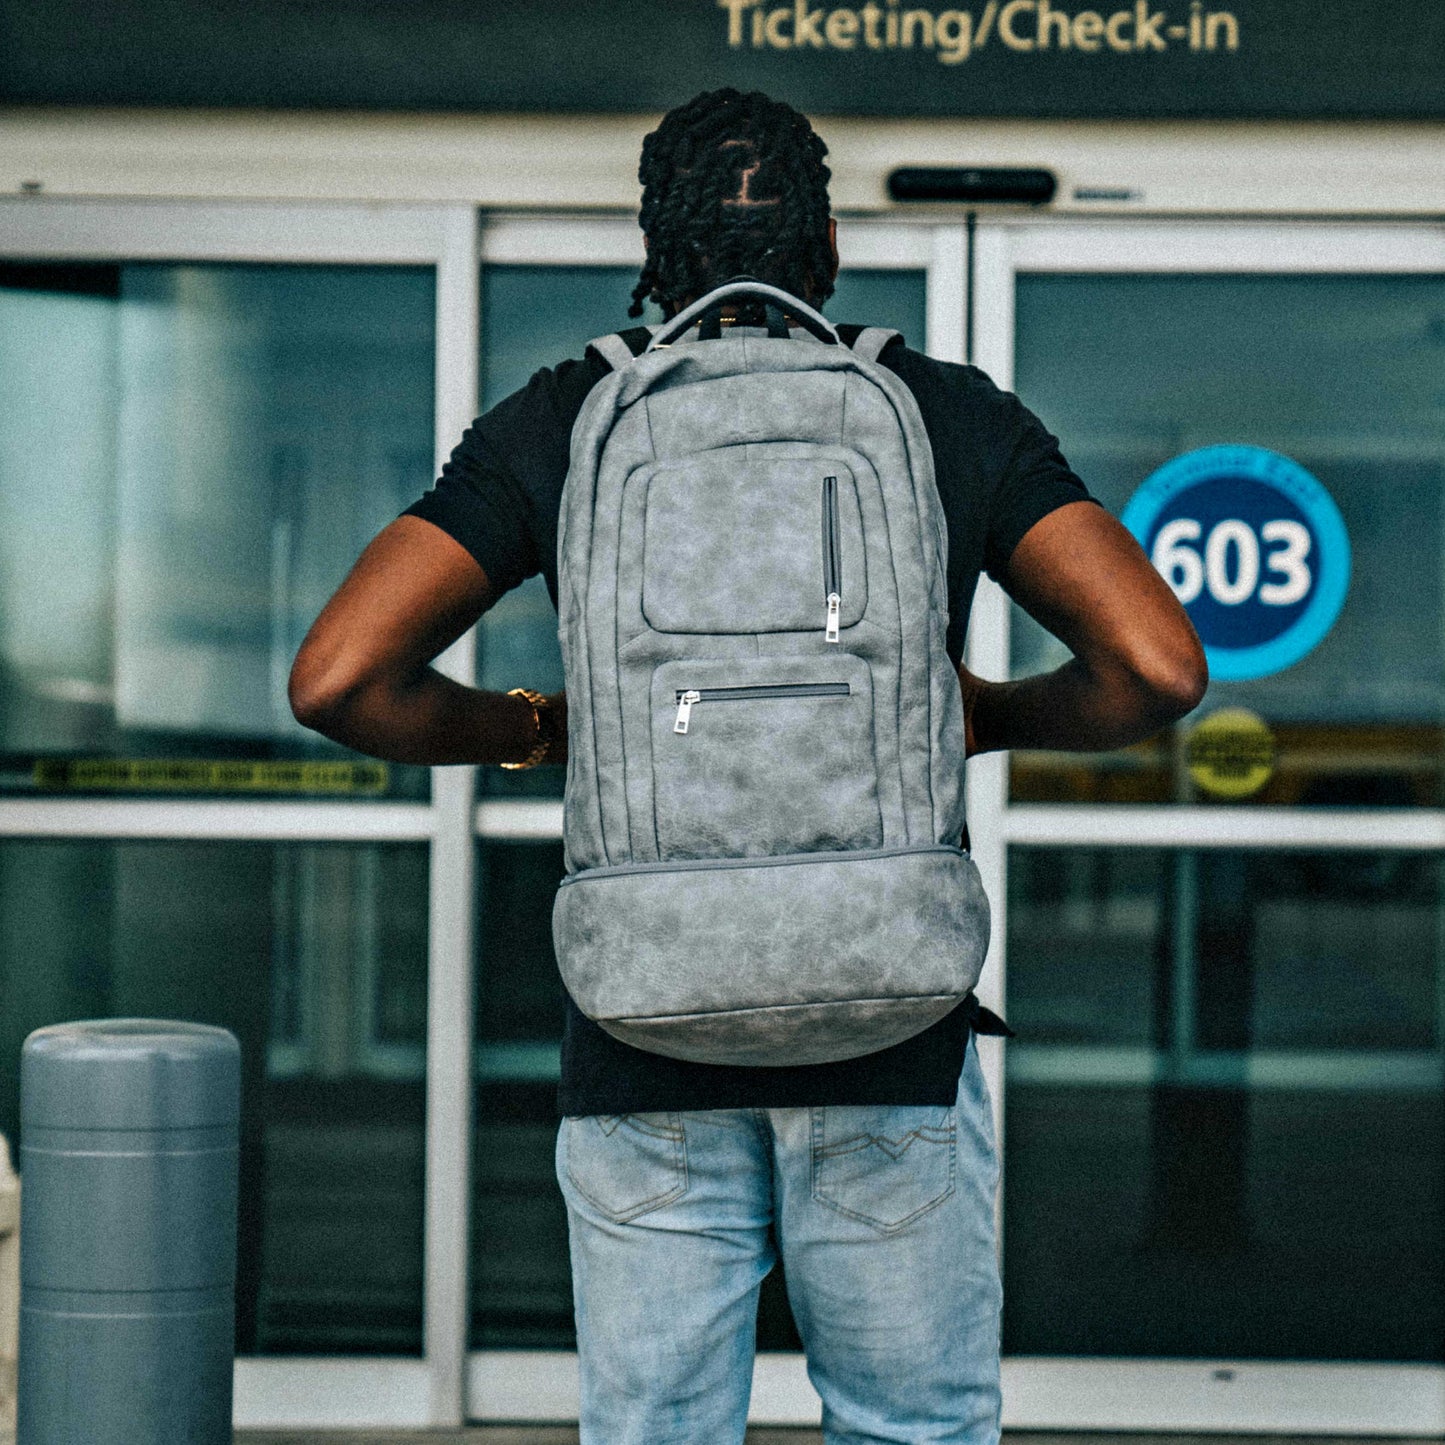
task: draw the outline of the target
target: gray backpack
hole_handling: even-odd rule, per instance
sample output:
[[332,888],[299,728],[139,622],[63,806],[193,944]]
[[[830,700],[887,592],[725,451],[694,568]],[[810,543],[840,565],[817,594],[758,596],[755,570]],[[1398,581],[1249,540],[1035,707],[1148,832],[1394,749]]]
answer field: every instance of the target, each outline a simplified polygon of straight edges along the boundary
[[[947,653],[946,525],[921,416],[911,392],[876,358],[894,332],[870,327],[848,348],[821,314],[781,290],[745,279],[718,288],[657,329],[640,357],[617,335],[591,343],[615,368],[589,392],[573,429],[558,534],[559,627],[569,707],[563,878],[553,908],[554,945],[564,981],[580,1010],[621,1041],[682,1060],[745,1065],[809,1064],[855,1057],[907,1039],[949,1012],[976,984],[988,946],[988,908],[976,866],[964,847],[964,725],[959,677]],[[764,303],[767,326],[719,328],[721,302],[744,297]],[[782,308],[801,324],[791,335]]]

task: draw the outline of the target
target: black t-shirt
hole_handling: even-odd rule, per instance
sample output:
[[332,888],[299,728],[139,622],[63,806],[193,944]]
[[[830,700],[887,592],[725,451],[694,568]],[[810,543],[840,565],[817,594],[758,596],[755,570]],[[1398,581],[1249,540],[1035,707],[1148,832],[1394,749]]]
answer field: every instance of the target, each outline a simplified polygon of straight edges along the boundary
[[[1011,393],[1002,390],[979,368],[937,361],[894,340],[879,359],[907,385],[917,400],[934,455],[936,480],[947,523],[950,622],[946,647],[956,666],[961,660],[973,594],[981,570],[1002,583],[1013,548],[1037,521],[1060,506],[1089,496],[1059,450],[1057,438]],[[817,1106],[831,1104],[950,1104],[954,1099],[970,1029],[990,1030],[997,1025],[972,995],[942,1020],[909,1040],[872,1054],[839,1063],[771,1068],[695,1064],[643,1051],[612,1038],[567,1000],[558,1101],[561,1113],[571,1115],[745,1107]],[[499,596],[540,571],[555,606],[557,599],[557,527],[572,428],[586,394],[611,368],[591,347],[583,356],[537,372],[524,387],[501,401],[468,427],[434,487],[406,511],[444,529],[476,558]],[[838,326],[849,344],[861,327]]]

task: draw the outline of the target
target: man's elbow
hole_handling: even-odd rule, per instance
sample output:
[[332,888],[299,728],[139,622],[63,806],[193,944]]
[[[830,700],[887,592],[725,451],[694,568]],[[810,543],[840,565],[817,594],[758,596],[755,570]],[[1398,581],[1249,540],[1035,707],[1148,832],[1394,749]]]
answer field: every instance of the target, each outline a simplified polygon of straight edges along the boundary
[[358,684],[335,667],[327,667],[303,646],[293,664],[288,681],[288,701],[293,715],[303,726],[332,737],[356,694]]
[[1197,637],[1192,636],[1173,647],[1161,650],[1137,666],[1136,674],[1140,688],[1147,693],[1159,726],[1164,726],[1183,717],[1195,709],[1203,700],[1209,682],[1206,658]]

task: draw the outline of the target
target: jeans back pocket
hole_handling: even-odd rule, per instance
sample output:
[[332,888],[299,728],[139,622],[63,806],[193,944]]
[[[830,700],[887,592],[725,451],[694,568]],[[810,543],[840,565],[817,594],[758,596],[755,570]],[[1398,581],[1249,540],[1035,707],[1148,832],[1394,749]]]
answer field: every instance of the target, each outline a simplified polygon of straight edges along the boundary
[[956,1180],[957,1122],[954,1106],[875,1106],[850,1105],[815,1108],[812,1112],[812,1193],[817,1201],[888,1234],[901,1229],[948,1198],[954,1192]]
[[688,1187],[685,1134],[680,1114],[671,1113],[571,1116],[564,1118],[566,1175],[579,1194],[615,1223],[624,1223],[678,1199]]

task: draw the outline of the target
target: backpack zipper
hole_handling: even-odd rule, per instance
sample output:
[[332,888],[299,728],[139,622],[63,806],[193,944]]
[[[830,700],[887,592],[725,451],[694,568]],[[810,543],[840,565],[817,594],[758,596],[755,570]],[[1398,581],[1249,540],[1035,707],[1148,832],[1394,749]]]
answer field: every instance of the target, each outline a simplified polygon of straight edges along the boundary
[[674,726],[675,733],[685,734],[688,730],[692,706],[703,701],[746,700],[817,696],[845,696],[851,693],[850,683],[836,682],[764,684],[684,689],[676,689],[677,713]]
[[839,643],[839,631],[841,596],[841,562],[838,533],[837,477],[829,475],[823,479],[823,554],[826,603],[825,641]]

